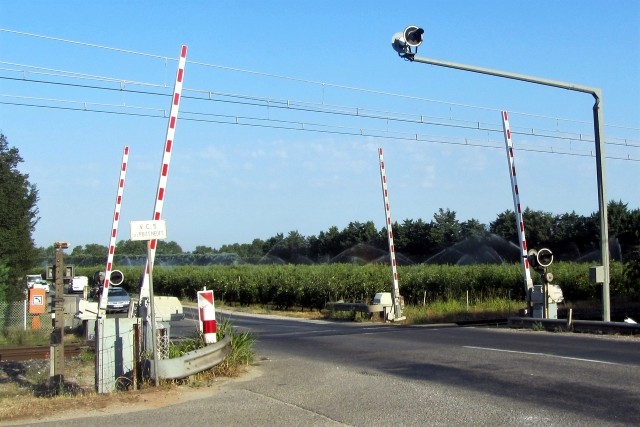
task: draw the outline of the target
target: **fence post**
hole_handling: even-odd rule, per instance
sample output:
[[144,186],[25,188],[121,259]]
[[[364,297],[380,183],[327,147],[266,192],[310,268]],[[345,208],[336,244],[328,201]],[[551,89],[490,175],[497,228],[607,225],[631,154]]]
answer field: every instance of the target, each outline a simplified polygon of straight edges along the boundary
[[23,331],[26,331],[27,327],[27,299],[23,300]]

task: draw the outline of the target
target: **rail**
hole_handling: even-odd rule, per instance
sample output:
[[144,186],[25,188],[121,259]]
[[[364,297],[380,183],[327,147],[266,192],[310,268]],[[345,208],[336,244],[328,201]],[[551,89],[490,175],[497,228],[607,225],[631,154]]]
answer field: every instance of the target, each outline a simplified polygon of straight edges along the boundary
[[[0,362],[9,361],[42,360],[50,358],[51,347],[47,345],[40,345],[36,346],[0,347]],[[64,352],[65,358],[74,357],[79,355],[83,349],[88,349],[92,347],[83,344],[73,343],[73,344],[64,344]]]

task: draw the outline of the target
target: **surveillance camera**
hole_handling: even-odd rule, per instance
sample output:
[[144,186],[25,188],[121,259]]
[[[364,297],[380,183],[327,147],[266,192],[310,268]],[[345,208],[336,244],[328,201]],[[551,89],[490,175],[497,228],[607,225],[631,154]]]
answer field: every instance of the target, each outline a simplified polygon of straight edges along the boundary
[[[423,41],[422,37],[424,33],[423,29],[416,26],[407,26],[403,32],[395,33],[392,37],[392,46],[397,53],[401,56],[410,58],[417,52],[417,48]],[[415,51],[411,50],[415,47]]]

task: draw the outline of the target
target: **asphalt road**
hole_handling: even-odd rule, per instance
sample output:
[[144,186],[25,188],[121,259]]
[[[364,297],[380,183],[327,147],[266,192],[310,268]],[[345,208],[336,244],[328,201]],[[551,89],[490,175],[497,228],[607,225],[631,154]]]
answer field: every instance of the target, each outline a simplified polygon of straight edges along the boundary
[[[484,328],[463,328],[446,326],[421,327],[345,322],[303,321],[263,316],[228,315],[237,329],[252,332],[257,338],[257,362],[248,378],[229,382],[205,398],[154,410],[64,421],[66,426],[83,426],[106,422],[111,425],[155,426],[159,425],[222,426],[451,426],[457,425],[492,426],[579,426],[640,425],[640,338],[610,337]],[[172,335],[195,328],[192,319],[172,323]]]

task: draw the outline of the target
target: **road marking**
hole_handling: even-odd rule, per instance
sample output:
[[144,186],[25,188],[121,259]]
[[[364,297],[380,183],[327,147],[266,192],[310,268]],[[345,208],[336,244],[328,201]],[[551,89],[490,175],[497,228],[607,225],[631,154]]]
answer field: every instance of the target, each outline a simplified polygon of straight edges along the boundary
[[562,356],[544,353],[518,351],[501,349],[491,348],[472,346],[462,346],[465,348],[483,350],[501,352],[521,354],[548,357],[579,361],[597,363],[612,365],[622,365],[618,363],[599,360]]
[[342,331],[339,329],[323,329],[321,330],[298,331],[282,332],[259,332],[260,337],[261,336],[276,337],[285,336],[308,335],[316,335],[320,333]]

